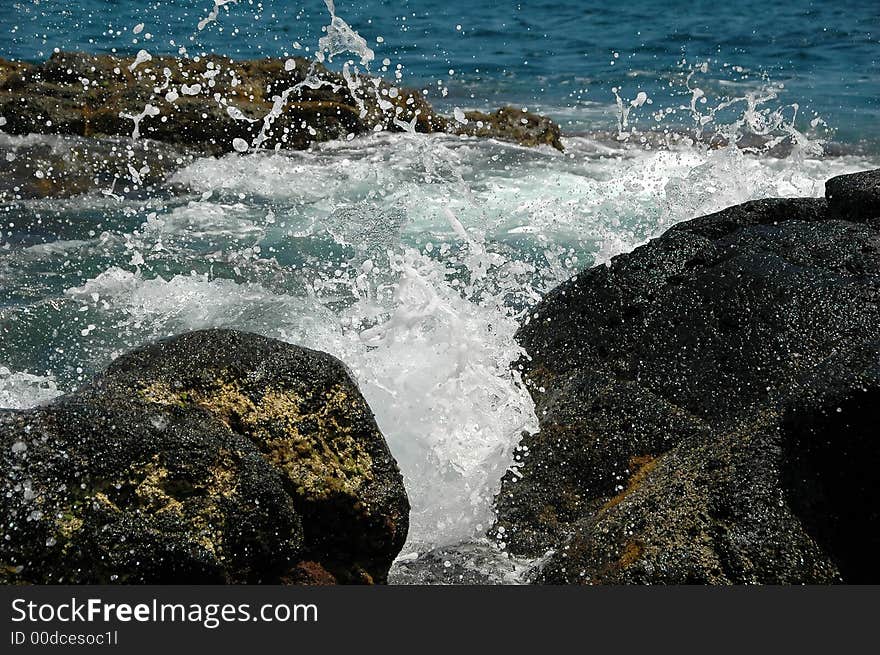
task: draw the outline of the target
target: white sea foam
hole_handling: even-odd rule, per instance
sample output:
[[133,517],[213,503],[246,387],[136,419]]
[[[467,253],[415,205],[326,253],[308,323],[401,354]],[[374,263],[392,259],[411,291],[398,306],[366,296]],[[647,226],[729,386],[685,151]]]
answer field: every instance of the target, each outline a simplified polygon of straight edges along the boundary
[[[544,292],[582,268],[629,250],[680,221],[747,200],[771,196],[822,196],[826,178],[878,165],[857,157],[822,158],[814,143],[795,130],[791,110],[766,110],[773,90],[749,89],[742,97],[711,103],[697,83],[702,65],[687,74],[688,102],[681,108],[700,134],[724,137],[732,143],[744,132],[774,144],[790,142],[791,156],[777,158],[671,140],[652,148],[634,120],[653,103],[644,92],[617,97],[618,129],[609,139],[564,138],[565,153],[457,136],[415,134],[415,122],[394,121],[403,134],[382,133],[318,145],[305,152],[267,152],[259,149],[296,86],[276,95],[259,135],[250,143],[235,139],[236,154],[197,160],[176,173],[171,182],[189,189],[191,196],[149,200],[140,208],[111,194],[55,203],[74,216],[121,214],[133,222],[122,235],[77,234],[70,239],[90,243],[107,264],[44,304],[78,318],[61,327],[55,340],[74,339],[74,365],[93,372],[135,345],[192,329],[232,326],[333,353],[350,367],[402,469],[413,510],[408,551],[452,543],[482,534],[492,518],[491,499],[522,432],[538,428],[533,405],[512,364],[524,354],[513,338],[522,312]],[[27,407],[58,395],[55,380],[0,368],[0,406]],[[316,48],[316,58],[351,53],[366,67],[376,58],[364,39],[337,15],[332,0],[326,0],[331,20]],[[53,270],[59,249],[34,247],[9,258],[9,280],[24,266],[33,271]],[[361,88],[353,63],[343,62],[345,80],[357,102]],[[207,27],[231,0],[216,0],[198,29]],[[32,138],[0,135],[0,146],[12,151]],[[129,115],[137,139],[141,120],[159,115],[149,104],[140,115]],[[180,94],[201,94],[201,84],[181,85]],[[255,122],[229,106],[231,118]],[[452,108],[459,124],[468,121],[460,108]],[[324,85],[308,74],[301,85]],[[166,97],[172,103],[179,93],[171,89]]]
[[[452,232],[442,210],[450,206],[465,226],[490,239],[531,233],[541,244],[614,252],[630,249],[680,221],[752,199],[774,196],[822,196],[827,177],[871,167],[873,162],[859,157],[817,158],[777,158],[747,154],[735,148],[704,149],[686,146],[648,150],[638,146],[614,147],[583,137],[565,138],[566,154],[550,150],[529,150],[499,142],[467,140],[443,135],[388,134],[324,145],[308,152],[262,153],[244,160],[233,156],[216,159],[201,159],[176,174],[174,180],[200,193],[209,190],[285,205],[287,213],[316,228],[337,208],[359,202],[369,202],[380,208],[399,207],[407,217],[405,231],[441,239]],[[418,144],[426,144],[432,154],[432,170],[426,170]]]
[[[445,267],[413,250],[405,250],[390,265],[393,290],[384,308],[369,293],[342,313],[333,313],[316,299],[273,293],[264,287],[201,275],[175,276],[167,280],[113,268],[66,294],[99,314],[95,337],[115,333],[117,342],[136,343],[192,329],[224,326],[250,330],[335,354],[350,367],[403,471],[412,506],[410,542],[415,545],[452,543],[476,535],[489,524],[491,499],[501,474],[511,460],[511,450],[524,430],[537,427],[530,398],[508,365],[522,353],[512,337],[518,324],[500,305],[467,301],[447,280]],[[362,329],[361,322],[372,315],[371,328]]]
[[24,372],[14,372],[0,364],[0,408],[24,409],[39,405],[49,401],[61,394],[53,376],[39,376]]

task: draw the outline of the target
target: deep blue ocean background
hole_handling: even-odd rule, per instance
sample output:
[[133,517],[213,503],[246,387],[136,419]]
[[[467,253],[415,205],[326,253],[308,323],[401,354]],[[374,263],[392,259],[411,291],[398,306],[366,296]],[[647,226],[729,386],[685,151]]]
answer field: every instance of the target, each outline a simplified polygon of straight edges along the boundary
[[[567,132],[612,128],[615,120],[613,86],[628,100],[644,90],[653,101],[651,109],[632,118],[650,124],[653,110],[678,106],[689,97],[682,80],[689,67],[708,61],[709,71],[700,77],[700,86],[712,98],[741,94],[768,82],[782,86],[779,103],[798,103],[801,127],[819,115],[829,126],[835,141],[877,149],[880,118],[880,2],[865,0],[816,0],[711,2],[707,0],[633,0],[617,3],[571,0],[516,2],[505,0],[337,0],[337,13],[362,34],[376,53],[373,72],[382,74],[382,60],[389,60],[388,75],[401,64],[404,83],[427,88],[432,101],[441,106],[490,107],[509,102],[544,111],[561,121]],[[0,7],[0,57],[41,60],[57,49],[134,54],[142,47],[154,53],[175,52],[183,45],[191,55],[211,51],[239,58],[296,54],[309,56],[329,18],[323,0],[239,0],[220,9],[218,21],[200,32],[195,26],[212,9],[213,0],[79,0],[5,0]],[[132,27],[143,22],[143,33],[133,36]]]

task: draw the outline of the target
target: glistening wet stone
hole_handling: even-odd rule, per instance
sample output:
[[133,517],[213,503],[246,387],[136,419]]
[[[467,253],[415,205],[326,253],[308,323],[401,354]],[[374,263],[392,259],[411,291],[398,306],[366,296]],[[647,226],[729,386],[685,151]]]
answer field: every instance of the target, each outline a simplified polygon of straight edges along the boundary
[[529,354],[521,363],[540,418],[540,431],[523,439],[515,471],[506,475],[496,501],[499,516],[492,535],[516,554],[534,556],[553,550],[538,579],[552,583],[872,583],[880,579],[876,553],[880,545],[880,498],[876,481],[880,444],[874,437],[880,412],[880,227],[875,214],[880,170],[829,180],[829,199],[773,199],[751,202],[676,225],[659,238],[561,285],[536,306],[517,336]]
[[0,411],[0,468],[3,480],[0,506],[4,520],[0,542],[0,578],[7,583],[272,583],[381,583],[406,538],[409,505],[397,465],[367,406],[342,363],[326,354],[256,335],[228,330],[190,332],[140,349],[117,359],[105,373],[78,391],[29,411]]

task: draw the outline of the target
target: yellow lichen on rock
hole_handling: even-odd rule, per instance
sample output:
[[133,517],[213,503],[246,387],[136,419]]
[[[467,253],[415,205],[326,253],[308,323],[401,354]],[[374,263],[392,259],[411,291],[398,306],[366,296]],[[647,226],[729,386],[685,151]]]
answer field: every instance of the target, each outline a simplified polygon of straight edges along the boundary
[[[267,447],[269,460],[280,467],[297,487],[298,493],[311,498],[322,498],[334,493],[355,495],[365,482],[373,479],[371,458],[353,436],[351,426],[340,420],[348,409],[348,397],[344,390],[336,388],[326,395],[327,401],[314,413],[301,413],[302,400],[290,391],[269,391],[264,395],[255,412],[243,418],[243,424]],[[307,424],[308,430],[300,429]]]
[[630,468],[633,472],[628,480],[626,488],[605,503],[601,508],[600,513],[606,512],[619,504],[642,485],[645,480],[658,465],[658,458],[650,455],[631,457],[630,464]]
[[626,544],[618,560],[617,564],[619,568],[627,568],[637,561],[644,551],[642,544],[636,541],[631,541]]
[[221,450],[219,463],[209,469],[211,477],[206,488],[211,495],[217,495],[228,496],[238,491],[238,474],[231,453],[226,450]]
[[106,493],[102,492],[96,492],[94,495],[95,502],[103,507],[112,511],[115,513],[119,513],[121,511],[119,507],[108,497]]
[[84,523],[82,519],[78,517],[71,512],[65,512],[56,517],[55,524],[58,532],[64,539],[69,540],[82,528]]
[[256,411],[256,406],[249,396],[245,394],[237,383],[219,380],[214,385],[204,390],[194,389],[184,393],[184,399],[197,405],[217,416],[230,427],[236,419],[242,419]]
[[138,390],[138,394],[146,401],[155,404],[166,406],[182,406],[185,404],[179,393],[173,392],[168,384],[164,382],[157,381],[147,384]]
[[[211,386],[174,390],[165,382],[152,382],[141,389],[140,395],[148,402],[166,406],[186,406],[193,403],[216,416],[231,429],[242,433],[254,442],[272,463],[280,468],[294,484],[299,494],[311,499],[325,498],[332,494],[356,495],[364,483],[373,479],[372,460],[369,454],[352,434],[351,422],[345,418],[349,415],[352,400],[342,386],[336,386],[326,393],[315,411],[303,411],[306,400],[292,390],[267,390],[256,403],[236,382],[225,381],[222,374]],[[152,486],[146,486],[141,492],[148,498],[155,498]]]
[[142,478],[135,488],[135,493],[142,505],[152,513],[157,514],[170,511],[181,511],[182,503],[168,494],[164,488],[165,483],[169,476],[168,469],[161,465],[158,454],[153,456],[152,460],[135,472],[135,476]]
[[235,493],[237,489],[235,466],[228,452],[221,452],[221,461],[209,470],[209,475],[205,480],[194,485],[191,500],[181,500],[168,491],[176,483],[170,471],[160,463],[158,454],[154,456],[151,461],[135,470],[135,478],[141,478],[135,487],[135,494],[142,506],[155,516],[172,513],[193,541],[217,556],[222,551],[222,536],[223,514],[218,505],[218,501]]

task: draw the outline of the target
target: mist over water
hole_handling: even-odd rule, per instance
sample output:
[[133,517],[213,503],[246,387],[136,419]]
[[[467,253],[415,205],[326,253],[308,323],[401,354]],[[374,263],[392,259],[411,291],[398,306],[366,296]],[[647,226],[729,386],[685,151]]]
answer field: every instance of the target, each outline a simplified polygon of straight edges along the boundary
[[[875,142],[877,73],[871,20],[878,12],[855,3],[792,3],[752,34],[741,24],[715,5],[689,4],[687,16],[644,0],[599,13],[576,3],[408,3],[168,2],[123,6],[92,0],[75,6],[43,0],[1,8],[0,55],[42,59],[56,47],[101,52],[216,52],[241,57],[298,54],[327,60],[428,89],[427,99],[448,110],[515,103],[556,116],[566,131],[565,152],[442,135],[384,133],[316,145],[308,151],[265,151],[254,141],[223,157],[192,159],[151,195],[126,194],[138,171],[95,192],[65,200],[9,201],[0,206],[0,407],[30,407],[77,386],[126,350],[151,340],[202,327],[237,327],[332,353],[350,367],[403,471],[413,510],[408,552],[479,537],[492,521],[491,499],[521,434],[538,428],[532,402],[512,364],[525,354],[513,338],[520,320],[543,294],[578,271],[630,250],[678,222],[748,200],[773,196],[821,196],[830,176],[878,166]],[[74,143],[61,137],[0,135],[0,157],[20,162],[35,144],[62,153]],[[837,25],[833,42],[850,44],[844,53],[832,54],[831,40],[812,40],[824,25]],[[842,81],[839,58],[866,64]]]

